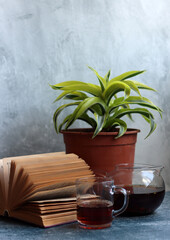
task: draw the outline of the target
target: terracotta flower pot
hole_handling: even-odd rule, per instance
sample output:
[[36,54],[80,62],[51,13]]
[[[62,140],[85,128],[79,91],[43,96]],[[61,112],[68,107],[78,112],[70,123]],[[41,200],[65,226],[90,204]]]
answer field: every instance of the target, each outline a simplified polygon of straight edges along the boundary
[[117,131],[113,132],[101,132],[92,140],[93,132],[91,129],[69,129],[71,130],[61,131],[63,135],[66,149],[66,153],[74,153],[86,161],[87,163],[95,173],[102,172],[106,172],[108,173],[114,170],[116,164],[125,163],[132,163],[132,165],[134,161],[135,149],[135,145],[137,138],[137,133],[141,131],[137,129],[128,129],[126,133],[121,137],[115,140],[115,136],[119,133]]

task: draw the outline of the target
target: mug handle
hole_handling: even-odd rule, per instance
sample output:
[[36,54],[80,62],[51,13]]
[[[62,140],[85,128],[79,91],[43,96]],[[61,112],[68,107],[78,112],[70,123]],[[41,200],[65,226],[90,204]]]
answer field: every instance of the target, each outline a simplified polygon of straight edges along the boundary
[[112,216],[114,217],[120,214],[125,211],[127,207],[129,202],[129,198],[128,193],[125,189],[120,187],[114,186],[114,191],[112,192],[121,192],[124,196],[124,201],[123,205],[120,209],[116,210],[112,210]]

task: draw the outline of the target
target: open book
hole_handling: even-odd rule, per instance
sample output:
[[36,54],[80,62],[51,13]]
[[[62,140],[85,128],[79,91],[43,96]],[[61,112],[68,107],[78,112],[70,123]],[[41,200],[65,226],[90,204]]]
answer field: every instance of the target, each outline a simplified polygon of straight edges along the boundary
[[65,223],[76,221],[76,200],[75,196],[76,192],[75,185],[75,180],[80,177],[93,176],[93,173],[85,162],[75,154],[66,154],[62,151],[57,153],[50,153],[6,158],[0,159],[0,215],[5,215],[38,225],[42,227],[48,227]]

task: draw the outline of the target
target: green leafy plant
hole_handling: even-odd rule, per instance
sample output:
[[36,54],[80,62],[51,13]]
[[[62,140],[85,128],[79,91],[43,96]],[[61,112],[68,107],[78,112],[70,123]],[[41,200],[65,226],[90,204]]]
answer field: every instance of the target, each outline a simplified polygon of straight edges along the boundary
[[[156,110],[162,118],[162,110],[154,104],[148,99],[142,96],[139,89],[144,89],[153,91],[157,91],[156,90],[148,86],[137,81],[130,79],[135,76],[143,73],[145,71],[131,71],[124,73],[109,80],[110,76],[110,69],[104,77],[101,77],[96,70],[95,71],[92,67],[88,67],[95,73],[99,82],[99,85],[92,84],[79,81],[67,81],[59,83],[54,85],[49,85],[55,90],[61,90],[62,92],[56,99],[54,102],[64,99],[71,100],[71,102],[63,105],[58,108],[55,112],[53,118],[55,129],[57,133],[61,131],[64,126],[65,130],[69,128],[77,119],[84,121],[89,124],[92,128],[94,132],[93,137],[95,137],[99,132],[104,131],[114,131],[116,127],[119,127],[117,138],[122,136],[127,130],[127,125],[125,121],[120,119],[126,115],[132,120],[132,114],[140,114],[150,125],[150,130],[147,137],[155,130],[156,126],[153,115],[148,109]],[[74,105],[76,106],[75,110],[70,114],[66,116],[62,123],[58,126],[58,118],[61,112],[66,108]],[[131,93],[132,91],[136,93],[137,96],[132,96]],[[120,92],[123,92],[123,96],[118,96]],[[135,105],[139,105],[140,107],[134,108]]]

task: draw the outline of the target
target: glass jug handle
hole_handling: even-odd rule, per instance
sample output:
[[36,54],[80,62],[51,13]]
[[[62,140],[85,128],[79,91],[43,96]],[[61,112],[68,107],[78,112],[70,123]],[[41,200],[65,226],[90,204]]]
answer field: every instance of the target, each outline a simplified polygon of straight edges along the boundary
[[122,193],[124,196],[124,201],[123,205],[120,209],[116,210],[112,210],[112,216],[114,217],[122,213],[126,210],[127,207],[129,202],[129,198],[128,193],[125,189],[120,187],[114,186],[114,190],[112,191]]

